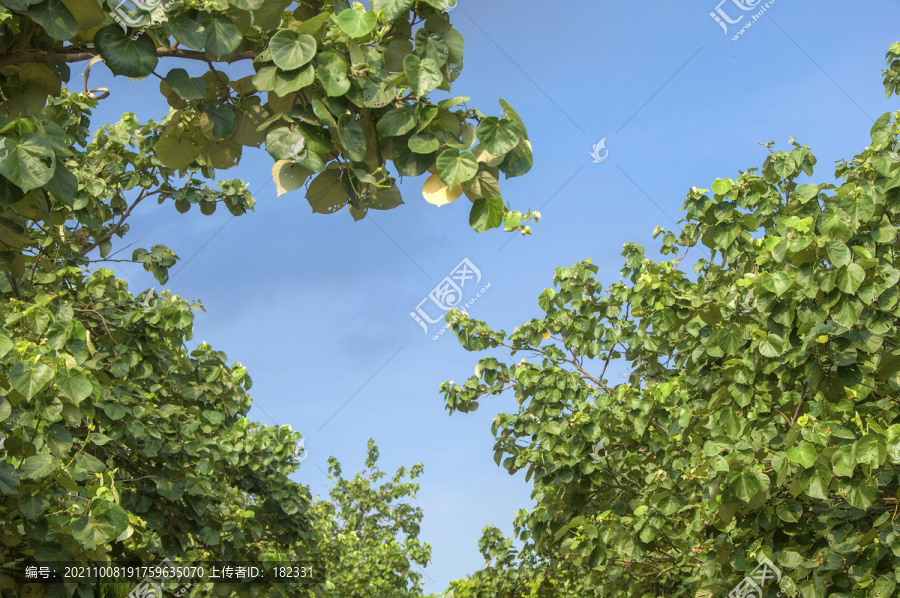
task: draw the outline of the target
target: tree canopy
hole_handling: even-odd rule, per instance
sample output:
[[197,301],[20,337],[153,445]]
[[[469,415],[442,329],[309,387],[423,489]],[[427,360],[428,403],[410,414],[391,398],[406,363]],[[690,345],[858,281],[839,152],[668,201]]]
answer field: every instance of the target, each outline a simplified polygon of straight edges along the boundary
[[[850,160],[837,164],[834,182],[810,183],[817,162],[809,148],[793,142],[789,151],[770,150],[762,165],[687,193],[681,231],[655,230],[668,261],[649,260],[640,244],[626,243],[620,281],[604,286],[596,279],[597,267],[588,261],[557,269],[553,285],[537,298],[542,314],[506,334],[457,311],[447,317],[462,346],[473,352],[499,348],[529,356],[515,364],[490,355],[479,360],[474,376],[463,384],[445,383],[442,388],[449,411],[473,412],[484,398],[512,391],[519,410],[499,415],[493,423],[497,464],[532,481],[535,507],[516,516],[516,539],[524,545],[518,552],[490,526],[482,541],[490,567],[453,585],[455,596],[723,596],[766,559],[781,570],[781,591],[790,593],[795,584],[802,596],[894,596],[900,576],[900,523],[897,518],[900,489],[900,259],[897,248],[900,219],[900,158],[897,151],[900,112],[883,114],[871,128],[871,145]],[[891,46],[884,80],[889,98],[898,91],[900,43]],[[610,381],[615,367],[628,369],[625,381]],[[692,273],[683,271],[689,250],[695,259]],[[780,587],[772,580],[764,591],[774,597]]]
[[[0,131],[8,156],[0,165],[9,207],[38,188],[71,208],[76,190],[72,169],[66,162],[80,136],[66,130],[68,114],[45,105],[65,95],[64,86],[71,83],[70,63],[86,62],[84,93],[77,96],[85,108],[123,87],[89,89],[90,68],[99,61],[123,79],[155,76],[170,112],[141,133],[142,153],[149,152],[158,171],[158,200],[171,199],[182,213],[199,204],[204,213],[215,211],[215,204],[195,193],[178,193],[184,178],[201,171],[206,176],[238,165],[245,149],[264,147],[274,161],[272,173],[279,194],[305,187],[313,212],[332,213],[347,207],[354,220],[364,218],[369,209],[384,210],[403,204],[395,177],[430,174],[423,187],[424,198],[439,207],[465,194],[473,202],[469,224],[479,232],[502,225],[526,234],[530,215],[509,209],[500,196],[498,178],[526,174],[533,162],[525,125],[510,105],[501,99],[502,116],[487,116],[462,95],[432,102],[428,96],[448,91],[463,67],[464,40],[443,11],[445,0],[374,0],[371,11],[345,0],[183,0],[136,0],[133,7],[122,0],[3,0],[0,4],[0,87],[3,91]],[[246,190],[239,190],[228,207],[237,214],[253,204]]]
[[[523,122],[503,100],[503,117],[485,116],[461,97],[432,102],[428,96],[447,91],[462,67],[463,42],[437,1],[376,0],[371,11],[344,1],[230,0],[141,1],[128,6],[115,0],[0,0],[0,385],[0,590],[93,597],[98,587],[86,582],[36,588],[13,580],[13,569],[32,562],[135,560],[143,562],[217,560],[277,562],[338,555],[334,546],[352,546],[363,562],[377,537],[388,588],[416,587],[417,574],[408,564],[428,562],[428,547],[417,542],[419,511],[397,506],[360,525],[357,541],[319,517],[335,515],[350,522],[349,505],[368,505],[382,493],[357,495],[361,482],[339,483],[334,506],[314,505],[307,488],[287,477],[297,469],[298,431],[249,421],[251,379],[244,366],[204,343],[192,348],[194,311],[204,307],[170,292],[136,292],[104,265],[137,261],[163,285],[179,256],[159,243],[121,256],[134,208],[151,199],[185,213],[196,205],[206,216],[222,206],[236,216],[253,209],[255,200],[243,181],[217,178],[217,172],[238,165],[244,149],[264,147],[274,160],[273,177],[280,193],[305,188],[312,210],[328,214],[346,207],[357,220],[370,209],[389,209],[402,204],[395,177],[432,173],[425,183],[425,198],[439,206],[465,194],[473,202],[470,223],[477,232],[500,226],[527,233],[528,214],[509,210],[499,195],[498,177],[523,175],[531,166],[531,150]],[[101,127],[91,126],[92,113],[107,94],[126,92],[130,79],[152,76],[160,79],[160,119],[140,122],[132,113]],[[330,588],[279,584],[266,590],[270,596],[324,595]],[[90,74],[102,62],[121,79],[110,89],[90,89]],[[416,489],[402,474],[380,490],[397,498]],[[71,91],[70,63],[85,63],[83,91]],[[351,562],[334,563],[336,579],[362,571]],[[190,590],[191,596],[209,595],[201,583]],[[247,595],[246,587],[216,590]],[[156,72],[164,60],[174,65],[164,73]],[[372,446],[369,468],[378,456]]]
[[340,463],[334,457],[328,458],[329,478],[334,484],[329,493],[329,500],[316,500],[310,513],[320,540],[317,550],[330,592],[346,598],[367,598],[374,595],[401,598],[422,597],[422,568],[428,564],[431,547],[418,539],[423,511],[406,501],[415,498],[420,485],[413,481],[424,471],[421,463],[410,468],[400,467],[389,481],[377,484],[387,475],[377,467],[380,452],[371,438],[368,443],[365,469],[349,479],[343,477]]

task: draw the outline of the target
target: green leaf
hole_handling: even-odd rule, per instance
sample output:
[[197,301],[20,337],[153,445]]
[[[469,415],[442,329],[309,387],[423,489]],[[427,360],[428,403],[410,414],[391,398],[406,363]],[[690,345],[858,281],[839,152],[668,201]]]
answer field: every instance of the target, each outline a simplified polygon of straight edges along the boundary
[[72,38],[78,33],[79,27],[77,20],[65,5],[59,0],[45,0],[41,3],[32,3],[28,10],[29,17],[43,28],[50,37],[59,41],[68,40]]
[[841,487],[840,493],[850,505],[858,509],[864,510],[869,508],[874,502],[877,496],[878,485],[876,480],[870,481],[864,478],[854,478],[853,480],[843,483]]
[[415,0],[372,0],[372,10],[376,12],[383,12],[385,22],[391,23],[402,17],[406,17],[415,3]]
[[715,180],[712,184],[712,190],[718,195],[724,195],[728,193],[733,187],[733,181],[730,179],[722,179],[720,178]]
[[503,214],[504,206],[502,198],[481,198],[474,201],[470,212],[469,221],[471,227],[477,232],[481,233],[487,230],[499,227],[503,221]]
[[351,83],[347,75],[348,71],[348,67],[345,61],[337,54],[333,52],[323,52],[318,55],[317,62],[316,74],[328,96],[335,97],[344,95],[351,88]]
[[93,42],[108,68],[116,75],[120,75],[132,78],[142,78],[151,74],[156,67],[158,62],[157,49],[150,36],[141,36],[134,40],[117,25],[110,25],[101,29],[95,34]]
[[505,228],[514,229],[518,227],[521,223],[524,216],[521,212],[517,211],[509,211],[504,219],[503,225]]
[[310,184],[307,195],[307,199],[314,213],[328,214],[336,212],[343,208],[348,203],[349,198],[340,180],[341,174],[340,170],[329,170],[318,175]]
[[768,489],[770,481],[768,476],[752,466],[747,466],[736,470],[730,478],[729,485],[739,499],[748,502],[758,493]]
[[[521,135],[524,140],[528,139],[527,131],[523,121],[515,110],[510,105],[507,101],[501,98],[499,102],[507,118],[508,118],[514,122],[518,128]],[[466,102],[469,98],[465,98]]]
[[759,351],[764,357],[775,358],[780,356],[784,351],[784,341],[780,336],[769,333],[764,336],[760,341],[759,346]]
[[803,505],[799,502],[795,500],[785,500],[776,506],[776,515],[783,521],[790,523],[798,522],[803,511]]
[[103,410],[107,417],[114,421],[117,421],[123,418],[126,414],[126,410],[124,406],[118,403],[114,403],[110,402],[112,403],[107,403],[103,406]]
[[186,133],[182,128],[175,128],[177,129],[164,135],[159,139],[154,147],[154,152],[159,160],[166,166],[176,170],[185,168],[197,158],[201,154],[201,150]]
[[404,71],[406,74],[411,88],[417,97],[421,98],[439,86],[443,81],[443,75],[437,62],[429,58],[421,59],[417,55],[410,54],[405,57],[403,63]]
[[844,269],[839,270],[837,278],[837,287],[845,293],[850,294],[856,293],[865,278],[865,272],[863,268],[857,264],[852,263]]
[[54,382],[62,394],[73,402],[77,404],[92,394],[93,388],[86,375],[76,369],[68,369],[63,367],[56,372]]
[[72,526],[71,536],[86,549],[91,550],[106,543],[116,537],[115,528],[102,518],[95,517],[92,515],[85,515],[75,520]]
[[53,376],[53,369],[41,361],[34,363],[30,361],[22,362],[21,361],[14,364],[9,376],[13,387],[28,400],[32,398],[47,385]]
[[8,496],[16,494],[19,484],[19,477],[16,473],[14,468],[8,463],[0,459],[0,493]]
[[404,134],[415,128],[416,124],[415,112],[413,106],[407,105],[400,108],[393,109],[384,114],[378,122],[376,128],[379,134],[383,136],[399,136]]
[[832,478],[831,473],[826,465],[820,463],[812,467],[801,472],[799,479],[801,487],[806,494],[815,499],[825,500],[828,496],[828,489]]
[[389,189],[378,189],[375,193],[375,200],[370,199],[367,206],[372,209],[385,210],[391,209],[403,204],[401,194],[398,187],[394,184]]
[[350,114],[342,114],[339,119],[338,124],[338,131],[340,140],[345,149],[345,153],[352,161],[364,161],[366,154],[366,145],[365,134],[361,126],[355,122]]
[[184,492],[184,484],[177,479],[167,478],[158,480],[156,487],[158,493],[162,496],[170,500],[175,501],[180,499]]
[[260,9],[266,2],[266,0],[229,0],[229,3],[237,8],[248,11],[254,11]]
[[532,145],[528,140],[523,138],[513,151],[507,154],[504,160],[499,167],[501,171],[505,173],[507,179],[524,175],[531,170],[533,163]]
[[800,464],[805,469],[807,469],[815,463],[817,457],[815,449],[812,444],[805,442],[801,442],[799,445],[791,448],[787,451],[786,456],[789,461]]
[[0,358],[4,357],[9,351],[13,349],[14,344],[12,341],[4,332],[0,331]]
[[58,161],[51,180],[43,187],[48,191],[58,200],[71,208],[74,207],[74,198],[78,188],[78,182],[77,177],[73,174],[64,166],[62,162]]
[[[801,554],[794,550],[786,549],[780,552],[777,559],[778,564],[790,569],[798,567],[806,560]],[[778,593],[785,595],[782,591]],[[784,580],[788,580],[787,576]]]
[[32,132],[26,132],[21,137],[10,136],[3,139],[4,145],[8,153],[0,163],[0,173],[19,188],[26,192],[45,185],[52,179],[56,166],[55,154],[50,144],[44,137]]
[[230,19],[224,15],[212,16],[208,13],[202,12],[198,17],[198,22],[204,29],[206,33],[204,48],[214,59],[219,60],[234,52],[239,46],[243,38],[240,28]]
[[307,34],[300,34],[288,29],[283,29],[276,32],[269,41],[268,49],[276,66],[284,70],[294,70],[310,62],[316,54],[317,46],[315,38]]
[[780,271],[773,273],[773,282],[776,295],[780,297],[791,287],[793,281],[787,273]]
[[506,118],[502,120],[492,116],[483,119],[476,129],[476,133],[478,140],[487,152],[495,156],[501,156],[515,149],[521,140],[519,127],[511,120]]
[[86,471],[90,473],[102,473],[108,469],[105,463],[96,457],[86,452],[78,452],[75,456],[76,463]]
[[432,60],[437,64],[439,68],[447,64],[449,57],[449,46],[444,36],[437,32],[431,31],[426,27],[418,30],[414,36],[415,50],[419,57]]
[[366,35],[372,31],[377,23],[377,17],[374,11],[366,11],[362,7],[358,10],[354,8],[349,8],[342,11],[333,18],[343,32],[352,38],[358,38]]
[[50,504],[46,497],[42,493],[32,494],[21,494],[18,501],[18,506],[21,513],[29,520],[36,520],[48,509]]
[[825,246],[829,261],[836,267],[843,267],[849,265],[851,262],[851,252],[845,243],[833,240],[827,242]]
[[176,68],[169,71],[165,78],[166,81],[179,97],[185,100],[189,100],[204,99],[208,92],[206,81],[200,77],[195,78],[189,76],[186,70],[180,68]]
[[37,480],[45,477],[58,469],[63,462],[49,454],[37,454],[25,458],[22,464],[23,474],[30,479]]
[[49,432],[46,436],[47,445],[53,455],[63,459],[68,458],[68,452],[71,448],[73,444],[73,438],[66,428],[58,424],[54,424],[50,428]]
[[437,157],[436,164],[439,176],[447,186],[452,188],[475,177],[478,171],[478,164],[477,160],[472,152],[466,151],[461,153],[457,150],[453,149],[448,149],[443,152]]
[[855,450],[854,452],[857,464],[867,464],[874,468],[880,467],[884,462],[886,458],[886,446],[883,437],[877,434],[868,433],[855,442]]
[[433,136],[427,133],[422,133],[410,137],[408,141],[408,147],[412,152],[420,154],[429,154],[435,152],[440,146],[439,140]]
[[201,24],[185,15],[168,16],[168,25],[174,38],[182,45],[194,50],[202,50],[207,40],[208,35],[204,28]]

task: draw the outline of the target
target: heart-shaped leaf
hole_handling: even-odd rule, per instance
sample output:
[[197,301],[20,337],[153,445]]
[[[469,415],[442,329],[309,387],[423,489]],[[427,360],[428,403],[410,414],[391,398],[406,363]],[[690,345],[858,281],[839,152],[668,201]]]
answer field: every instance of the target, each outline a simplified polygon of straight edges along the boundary
[[15,364],[11,370],[9,376],[13,388],[28,400],[32,398],[47,385],[53,376],[53,372],[52,368],[42,362],[20,361]]
[[407,76],[409,84],[416,96],[420,98],[436,88],[443,82],[443,75],[437,62],[429,58],[421,59],[417,56],[412,54],[405,57],[403,62],[404,70]]
[[61,0],[46,0],[41,3],[33,3],[28,10],[30,18],[39,24],[50,37],[60,41],[71,39],[78,33],[79,28],[78,21]]
[[198,78],[190,77],[186,70],[179,68],[170,70],[165,79],[175,93],[184,100],[193,100],[205,98],[208,92],[207,85],[204,79],[197,77]]
[[477,232],[481,233],[491,229],[499,227],[503,221],[503,211],[504,207],[502,199],[498,197],[491,198],[481,198],[474,201],[470,212],[469,219],[470,226]]
[[448,204],[456,200],[462,194],[463,190],[461,185],[452,188],[447,186],[438,175],[431,175],[424,183],[422,193],[427,202],[440,207],[440,206]]
[[272,37],[268,47],[275,65],[284,70],[294,70],[308,63],[316,55],[316,40],[311,35],[298,33],[288,29],[278,30]]
[[366,143],[365,134],[361,126],[354,121],[352,116],[348,114],[342,114],[339,119],[338,126],[338,131],[340,140],[344,147],[344,152],[352,161],[364,161],[366,153]]
[[349,198],[340,180],[341,172],[337,170],[329,170],[318,175],[310,184],[307,195],[307,199],[314,212],[325,214],[333,213],[343,208],[348,202]]
[[352,38],[358,38],[368,34],[374,28],[377,23],[377,17],[375,12],[371,11],[367,11],[363,8],[358,9],[354,8],[349,8],[342,11],[333,18],[343,32]]
[[152,40],[147,36],[140,36],[135,40],[125,32],[118,25],[109,25],[99,30],[94,37],[94,44],[106,64],[115,75],[120,75],[132,78],[143,78],[152,73],[158,62],[157,50]]
[[0,161],[0,173],[6,178],[25,192],[45,185],[52,179],[56,166],[53,149],[48,141],[43,137],[35,133],[25,133],[20,137],[10,136],[3,139],[3,151],[7,152],[5,158]]
[[348,67],[345,61],[337,54],[333,52],[324,52],[318,55],[318,65],[316,69],[317,76],[324,88],[327,95],[331,97],[343,96],[351,88],[351,83],[347,75],[348,71]]
[[443,181],[450,187],[454,187],[475,177],[478,171],[478,163],[474,155],[468,151],[460,153],[457,149],[449,149],[439,155],[436,162],[438,173]]
[[476,129],[477,138],[485,150],[495,156],[503,155],[515,149],[521,140],[519,128],[512,120],[506,118],[502,119],[492,116],[483,119]]
[[243,38],[240,28],[230,19],[223,15],[213,17],[207,13],[200,13],[197,22],[205,29],[206,35],[204,47],[211,56],[218,60],[234,52],[240,44]]

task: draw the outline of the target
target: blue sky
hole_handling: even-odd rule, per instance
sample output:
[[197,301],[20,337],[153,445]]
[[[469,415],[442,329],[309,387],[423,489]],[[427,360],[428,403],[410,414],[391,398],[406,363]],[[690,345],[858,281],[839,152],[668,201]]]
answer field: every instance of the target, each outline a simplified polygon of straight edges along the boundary
[[[590,258],[600,267],[598,278],[605,284],[618,280],[623,242],[640,242],[655,256],[654,226],[673,226],[687,190],[762,164],[768,140],[785,150],[792,135],[818,157],[815,181],[832,181],[835,162],[865,148],[873,119],[898,105],[884,97],[881,75],[886,48],[896,40],[900,5],[891,1],[795,3],[777,0],[735,42],[731,38],[766,2],[747,12],[728,0],[719,6],[730,19],[744,18],[725,33],[710,16],[719,0],[670,3],[495,1],[462,0],[449,15],[466,40],[465,69],[452,88],[486,113],[499,114],[498,97],[506,98],[525,121],[534,147],[535,167],[527,176],[502,182],[505,199],[517,210],[540,209],[544,217],[527,239],[494,230],[479,236],[467,226],[468,200],[437,208],[421,199],[422,178],[402,181],[405,205],[355,223],[346,211],[327,216],[312,213],[301,191],[275,198],[270,157],[262,150],[246,151],[240,166],[220,176],[245,180],[257,198],[256,212],[234,219],[223,209],[208,218],[194,211],[180,216],[172,206],[145,205],[134,213],[127,242],[142,239],[138,246],[165,243],[183,258],[165,288],[188,299],[201,299],[209,312],[196,314],[195,340],[208,342],[248,368],[254,381],[252,418],[264,423],[288,424],[305,435],[309,455],[295,477],[319,496],[328,494],[327,456],[337,456],[347,476],[362,467],[368,437],[378,442],[384,472],[422,461],[425,471],[416,501],[426,512],[420,537],[433,546],[433,562],[426,570],[426,590],[435,591],[484,565],[476,544],[484,525],[493,524],[510,534],[515,510],[531,505],[529,484],[494,465],[490,424],[497,412],[516,409],[512,396],[485,403],[477,413],[448,416],[438,390],[440,382],[470,377],[477,359],[447,334],[433,342],[434,325],[426,336],[409,314],[466,257],[480,270],[481,282],[463,288],[465,300],[490,282],[469,313],[507,331],[540,313],[536,296],[552,283],[554,268]],[[153,78],[129,85],[113,78],[98,65],[92,70],[91,86],[110,85],[113,94],[101,103],[94,120],[98,126],[128,111],[143,119],[163,117],[166,107]],[[133,292],[160,286],[138,266],[118,269],[134,282]],[[588,152],[604,137],[609,155],[595,164]],[[157,72],[184,65],[163,60]]]

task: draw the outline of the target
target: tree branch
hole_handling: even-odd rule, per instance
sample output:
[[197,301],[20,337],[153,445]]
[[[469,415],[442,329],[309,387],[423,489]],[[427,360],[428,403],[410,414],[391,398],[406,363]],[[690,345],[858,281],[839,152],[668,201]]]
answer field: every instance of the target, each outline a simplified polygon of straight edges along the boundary
[[[0,56],[0,67],[26,63],[43,63],[47,64],[60,63],[71,63],[89,60],[100,54],[94,49],[85,49],[74,47],[65,47],[58,50],[54,53],[50,53],[35,51],[26,51]],[[187,50],[159,47],[156,54],[161,58],[169,57],[196,60],[207,62],[208,60],[206,53],[201,51]],[[233,54],[217,62],[224,62],[229,63],[256,58],[260,52],[256,51],[241,51]]]

